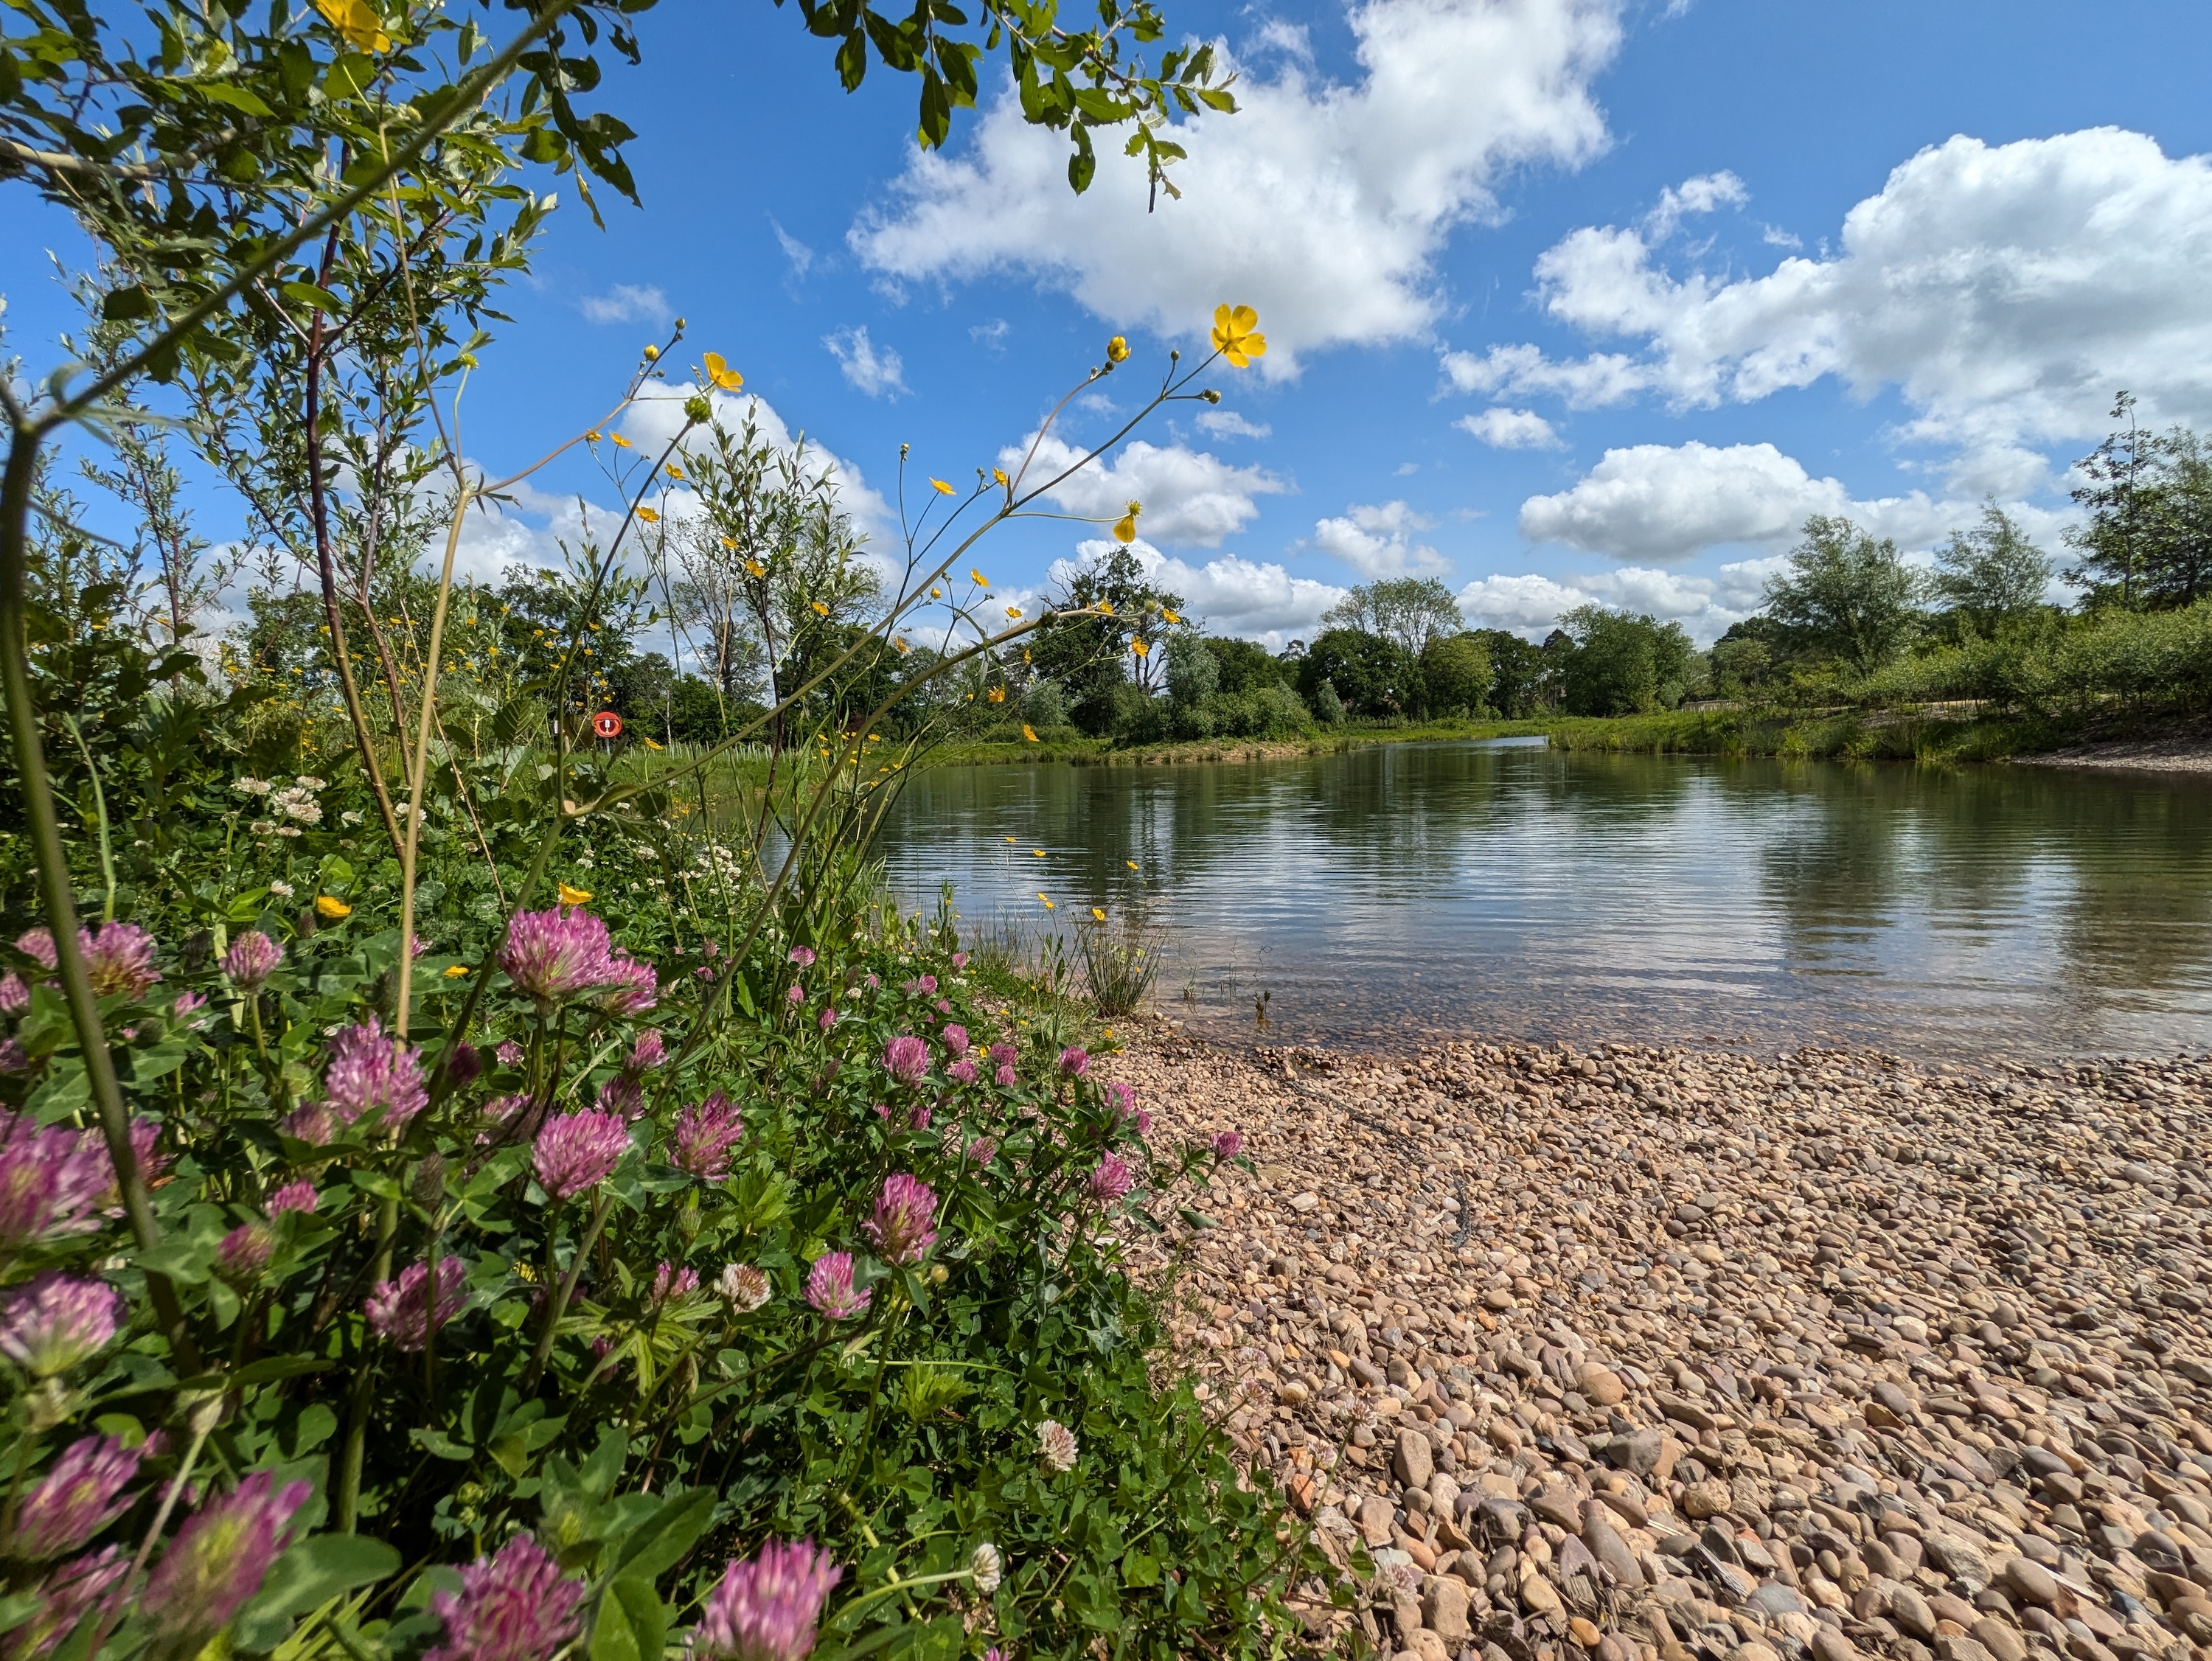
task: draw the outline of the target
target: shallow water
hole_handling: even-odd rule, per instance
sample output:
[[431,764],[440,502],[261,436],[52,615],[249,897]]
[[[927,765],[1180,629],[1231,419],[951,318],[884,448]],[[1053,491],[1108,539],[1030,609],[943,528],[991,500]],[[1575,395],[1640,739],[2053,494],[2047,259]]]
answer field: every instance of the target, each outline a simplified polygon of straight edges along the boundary
[[1216,1037],[1361,1046],[1470,1032],[1583,1043],[1613,1039],[1763,1048],[1859,1044],[1920,1057],[2166,1052],[2212,1046],[2212,779],[1996,767],[1965,769],[1562,754],[1525,743],[1384,746],[1330,757],[1161,767],[989,767],[939,769],[916,777],[887,823],[884,846],[896,888],[925,906],[948,880],[969,924],[1001,918],[1069,936],[1094,904],[1163,929],[1159,1005]]

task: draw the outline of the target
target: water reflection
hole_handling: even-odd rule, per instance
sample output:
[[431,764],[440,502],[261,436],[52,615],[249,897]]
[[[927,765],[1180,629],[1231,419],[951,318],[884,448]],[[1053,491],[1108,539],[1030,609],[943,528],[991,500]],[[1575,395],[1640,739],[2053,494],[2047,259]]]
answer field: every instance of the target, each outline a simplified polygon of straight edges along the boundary
[[1263,992],[1277,1040],[1362,1044],[1421,1032],[1759,1045],[1860,1041],[1911,1054],[2167,1050],[2212,1042],[2212,791],[2208,781],[1999,767],[1943,772],[1908,767],[1563,755],[1524,746],[1399,746],[1325,758],[1163,768],[1016,767],[939,770],[916,779],[886,828],[894,882],[919,902],[950,879],[966,916],[1045,922],[1038,890],[1079,915],[1095,904],[1144,910],[1171,930],[1164,1000],[1200,1027],[1247,1033]]

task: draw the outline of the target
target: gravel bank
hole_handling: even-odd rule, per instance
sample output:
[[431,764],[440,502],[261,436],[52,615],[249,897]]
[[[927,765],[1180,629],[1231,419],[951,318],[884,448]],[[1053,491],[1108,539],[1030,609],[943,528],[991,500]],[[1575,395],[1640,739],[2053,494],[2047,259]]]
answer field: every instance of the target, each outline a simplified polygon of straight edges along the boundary
[[1389,1062],[1293,1051],[1231,1055],[1158,1029],[1115,1061],[1174,1137],[1240,1129],[1257,1174],[1230,1170],[1200,1203],[1213,1218],[1180,1283],[1176,1337],[1226,1423],[1257,1463],[1278,1471],[1339,1561],[1364,1539],[1379,1571],[1361,1590],[1357,1620],[1385,1655],[1562,1661],[1591,1650],[1607,1661],[1844,1661],[1870,1654],[1916,1661],[2212,1661],[2212,1357],[2203,1270],[2212,1235],[2212,1064],[2201,1060],[1931,1073],[1873,1053],[1810,1052],[1775,1060],[1612,1046],[1598,1052],[1471,1042]]

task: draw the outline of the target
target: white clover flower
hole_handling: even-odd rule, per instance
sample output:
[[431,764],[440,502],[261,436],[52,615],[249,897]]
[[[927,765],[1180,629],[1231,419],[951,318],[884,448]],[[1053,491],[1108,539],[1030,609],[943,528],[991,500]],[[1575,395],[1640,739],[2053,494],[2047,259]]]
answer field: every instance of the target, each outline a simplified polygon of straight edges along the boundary
[[271,882],[269,886],[270,892],[283,898],[289,899],[295,897],[295,888],[289,882],[279,880]]
[[276,827],[273,834],[279,838],[296,838],[303,833],[295,826],[285,825]]
[[1002,1582],[1003,1561],[1001,1555],[994,1544],[987,1542],[978,1545],[971,1555],[970,1573],[976,1590],[986,1597],[994,1594]]
[[258,820],[251,823],[249,829],[254,835],[265,836],[274,834],[277,827],[274,821],[267,820]]
[[738,1313],[749,1312],[762,1306],[769,1299],[770,1288],[766,1277],[758,1269],[748,1264],[732,1263],[724,1268],[717,1280],[717,1289]]
[[307,824],[319,823],[323,816],[322,809],[311,792],[295,786],[274,793],[270,798],[271,806],[283,816]]
[[296,775],[295,784],[301,788],[312,791],[319,791],[327,788],[327,781],[310,775]]
[[234,781],[233,787],[235,791],[252,796],[267,796],[272,786],[266,781],[250,777],[241,777]]
[[342,811],[340,817],[343,822],[349,826],[358,826],[363,823],[363,815],[358,810],[349,809]]
[[1077,1461],[1079,1451],[1077,1439],[1068,1428],[1056,1421],[1048,1419],[1037,1425],[1037,1436],[1041,1462],[1047,1474],[1064,1473],[1073,1469]]

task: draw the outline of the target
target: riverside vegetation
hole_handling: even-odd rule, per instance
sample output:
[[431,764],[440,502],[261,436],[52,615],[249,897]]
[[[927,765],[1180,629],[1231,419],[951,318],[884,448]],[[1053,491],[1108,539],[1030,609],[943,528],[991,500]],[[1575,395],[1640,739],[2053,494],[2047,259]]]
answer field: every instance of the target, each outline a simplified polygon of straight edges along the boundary
[[[671,382],[681,324],[580,437],[623,497],[619,525],[575,547],[569,573],[480,591],[453,579],[463,515],[501,490],[447,447],[452,391],[488,345],[485,304],[552,204],[521,181],[550,165],[578,192],[634,190],[594,50],[637,58],[636,4],[522,4],[502,45],[464,11],[325,0],[302,15],[164,9],[155,39],[27,0],[0,31],[0,181],[69,207],[101,252],[72,361],[48,379],[0,373],[10,440],[0,506],[0,682],[12,743],[0,786],[0,1655],[14,1661],[725,1657],[1274,1654],[1297,1640],[1284,1596],[1326,1564],[1157,1355],[1160,1305],[1123,1272],[1131,1240],[1185,1240],[1207,1221],[1175,1197],[1235,1143],[1168,1144],[1128,1087],[1100,1080],[1085,1009],[975,973],[950,919],[901,916],[866,859],[866,836],[901,772],[877,737],[904,698],[988,667],[1053,618],[981,622],[988,585],[972,575],[951,643],[919,669],[902,631],[1041,483],[1026,470],[925,491],[893,591],[860,608],[853,551],[821,471],[744,427],[738,373],[714,352]],[[1128,57],[1164,25],[1143,5],[1062,32],[1048,7],[904,18],[803,5],[849,87],[876,58],[920,77],[922,136],[940,142],[986,50],[1006,46],[1030,118],[1071,135],[1073,185],[1088,182],[1093,126],[1229,104],[1203,52]],[[742,605],[777,634],[772,696],[702,755],[588,744],[648,592],[623,574],[631,546],[696,626]],[[183,505],[179,442],[246,504],[253,568],[213,558]],[[1266,349],[1249,312],[1224,306],[1205,361],[1171,368],[1146,406],[1212,396],[1195,376]],[[661,538],[667,482],[690,473],[721,563],[686,568]],[[252,626],[217,646],[193,621],[228,583],[253,585]],[[88,530],[76,484],[120,494],[139,530],[121,547]],[[67,481],[49,442],[72,427],[107,447]],[[1156,119],[1137,130],[1156,182],[1177,152]],[[1118,338],[1080,386],[1123,365]]]

